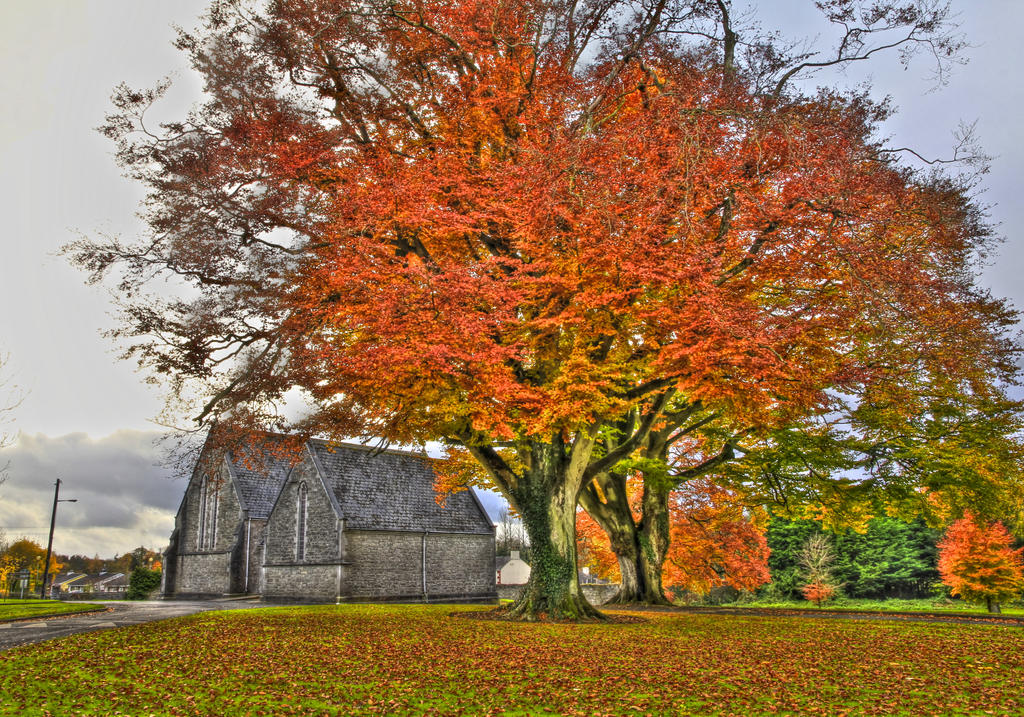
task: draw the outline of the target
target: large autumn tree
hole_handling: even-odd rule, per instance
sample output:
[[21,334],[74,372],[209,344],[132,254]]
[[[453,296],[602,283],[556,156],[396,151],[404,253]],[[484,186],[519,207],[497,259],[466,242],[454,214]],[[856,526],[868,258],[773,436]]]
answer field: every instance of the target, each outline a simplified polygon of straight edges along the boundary
[[[139,242],[84,242],[70,252],[96,279],[119,264],[129,351],[157,376],[167,376],[174,400],[195,401],[199,422],[414,442],[438,439],[467,452],[525,520],[533,558],[532,578],[511,613],[526,618],[595,616],[576,584],[575,513],[581,490],[649,442],[687,430],[697,413],[712,412],[728,435],[762,435],[812,412],[825,413],[847,390],[928,371],[986,396],[1013,371],[1004,329],[1012,314],[973,286],[972,261],[991,238],[964,185],[909,170],[874,135],[888,109],[862,95],[828,90],[803,95],[793,81],[816,68],[867,59],[886,47],[927,50],[941,61],[957,52],[941,3],[825,0],[816,4],[842,32],[834,52],[798,54],[736,26],[728,0],[469,0],[463,1],[217,0],[201,30],[177,41],[206,80],[206,101],[180,121],[153,127],[144,114],[161,92],[120,88],[105,132],[118,143],[121,165],[150,190],[143,211],[151,232]],[[289,424],[275,408],[295,388],[309,400],[309,414]],[[163,300],[143,290],[153,279],[167,275],[185,286]]]

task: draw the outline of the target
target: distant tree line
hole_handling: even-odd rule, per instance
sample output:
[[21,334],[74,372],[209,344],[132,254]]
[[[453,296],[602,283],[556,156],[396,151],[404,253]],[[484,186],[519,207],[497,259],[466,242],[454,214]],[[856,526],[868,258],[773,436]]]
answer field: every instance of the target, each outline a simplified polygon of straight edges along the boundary
[[894,598],[910,599],[930,597],[943,590],[937,565],[938,557],[937,545],[942,535],[941,531],[931,528],[920,517],[910,523],[886,516],[870,519],[863,533],[852,530],[836,533],[826,533],[819,522],[811,520],[792,520],[774,516],[767,528],[767,541],[772,553],[768,561],[773,582],[763,589],[780,598],[800,599],[802,595],[801,589],[807,582],[806,567],[801,564],[801,553],[814,535],[827,534],[831,541],[834,559],[830,567],[832,579],[842,594],[849,597],[881,599]]
[[[130,575],[137,571],[148,571],[156,574],[158,585],[161,566],[162,556],[159,552],[140,546],[132,551],[106,559],[97,556],[90,558],[83,555],[51,555],[48,573],[50,580],[61,572],[85,573],[92,575],[103,573],[122,573]],[[15,591],[13,582],[21,571],[28,571],[27,593],[36,593],[39,589],[46,549],[37,542],[27,538],[10,539],[0,530],[0,593],[10,593]],[[142,587],[149,584],[144,581]]]
[[109,558],[101,558],[97,555],[90,557],[83,555],[58,555],[57,559],[61,564],[63,569],[68,571],[95,574],[103,572],[119,572],[127,574],[139,567],[144,567],[150,569],[161,567],[162,556],[160,552],[140,546],[129,552]]

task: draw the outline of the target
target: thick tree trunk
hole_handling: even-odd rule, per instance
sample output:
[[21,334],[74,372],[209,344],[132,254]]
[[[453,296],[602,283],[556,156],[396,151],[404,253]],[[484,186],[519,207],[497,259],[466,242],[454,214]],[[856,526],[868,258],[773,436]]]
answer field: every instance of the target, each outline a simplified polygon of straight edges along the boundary
[[[646,521],[642,517],[640,526],[636,523],[625,496],[625,478],[611,476],[601,483],[606,500],[600,500],[595,491],[586,491],[581,494],[581,504],[608,535],[611,547],[618,561],[621,578],[620,590],[606,604],[668,604],[661,587],[661,567],[668,544],[657,530],[658,520]],[[650,530],[647,526],[655,527],[654,536],[646,535]],[[644,546],[652,546],[655,550],[647,550]],[[664,535],[667,540],[667,520]]]
[[663,593],[661,583],[661,564],[656,557],[652,559],[645,551],[641,542],[642,538],[640,532],[635,532],[636,544],[631,550],[616,553],[619,564],[622,581],[618,593],[609,600],[608,604],[634,604],[665,605],[669,604]]
[[1001,614],[1001,610],[1000,606],[998,602],[991,598],[987,598],[986,601],[988,612],[996,614]]
[[561,620],[604,619],[603,615],[586,601],[579,583],[577,566],[575,521],[580,479],[572,475],[574,465],[565,466],[555,459],[559,452],[536,450],[530,478],[514,496],[530,540],[532,565],[530,577],[522,593],[509,609],[510,617],[527,621],[540,620]]
[[632,550],[628,554],[623,550],[616,550],[612,547],[618,561],[620,573],[620,587],[618,591],[608,602],[614,604],[639,602],[641,593],[640,576],[637,561],[637,550]]
[[638,565],[642,573],[642,578],[648,587],[645,602],[667,604],[662,580],[664,563],[670,543],[668,499],[670,486],[656,477],[652,479],[645,476],[643,496],[641,506],[641,517],[637,530],[638,539],[640,548]]

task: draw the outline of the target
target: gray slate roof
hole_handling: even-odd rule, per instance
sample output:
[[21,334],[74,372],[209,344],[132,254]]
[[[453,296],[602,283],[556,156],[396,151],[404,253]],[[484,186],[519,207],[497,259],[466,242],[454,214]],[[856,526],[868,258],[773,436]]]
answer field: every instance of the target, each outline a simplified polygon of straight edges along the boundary
[[230,467],[235,479],[243,509],[248,510],[249,518],[260,519],[268,518],[276,500],[291,468],[297,459],[284,458],[268,452],[261,457],[244,459],[240,456],[232,455],[229,459]]
[[442,504],[438,504],[433,486],[434,474],[428,457],[397,451],[376,452],[364,447],[313,440],[309,444],[322,470],[325,484],[334,495],[342,512],[348,529],[490,533],[494,528],[477,500],[468,490],[449,495]]
[[86,583],[108,590],[115,587],[125,586],[129,585],[129,578],[123,573],[118,572],[114,573],[102,573],[98,575],[91,575],[86,577]]

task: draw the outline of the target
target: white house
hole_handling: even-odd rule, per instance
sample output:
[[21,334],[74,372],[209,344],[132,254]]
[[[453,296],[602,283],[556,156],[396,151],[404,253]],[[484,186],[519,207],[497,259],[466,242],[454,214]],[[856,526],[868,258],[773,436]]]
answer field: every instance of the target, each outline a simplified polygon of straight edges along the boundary
[[528,582],[531,572],[531,567],[520,558],[519,551],[513,550],[509,559],[502,562],[504,558],[499,558],[496,571],[496,585],[521,585]]

